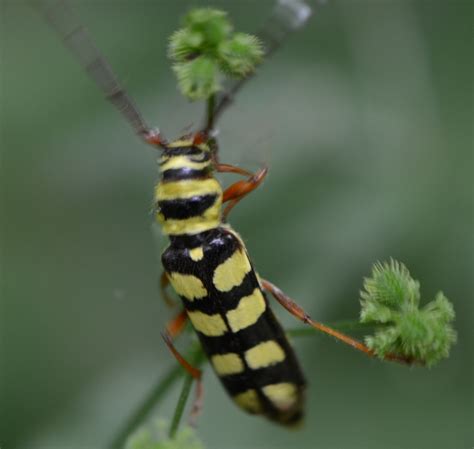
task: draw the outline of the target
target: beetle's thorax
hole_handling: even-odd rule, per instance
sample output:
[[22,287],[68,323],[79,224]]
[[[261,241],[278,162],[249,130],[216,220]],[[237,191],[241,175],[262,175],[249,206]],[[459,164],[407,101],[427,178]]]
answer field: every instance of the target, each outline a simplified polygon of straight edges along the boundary
[[192,235],[218,227],[221,221],[222,189],[220,185],[213,175],[213,163],[209,149],[206,145],[194,145],[188,141],[178,141],[168,145],[159,161],[160,179],[155,191],[156,218],[161,224],[164,233],[168,235]]

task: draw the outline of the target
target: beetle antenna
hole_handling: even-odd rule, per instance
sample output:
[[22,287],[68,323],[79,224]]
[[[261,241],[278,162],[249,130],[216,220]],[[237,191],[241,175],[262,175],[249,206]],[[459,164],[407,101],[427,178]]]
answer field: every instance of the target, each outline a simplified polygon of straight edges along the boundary
[[[257,37],[261,40],[265,49],[264,60],[270,58],[284,43],[291,34],[304,26],[312,15],[312,9],[305,1],[299,0],[277,0],[277,1],[270,15],[260,30],[256,33]],[[255,71],[251,74],[243,79],[229,82],[224,92],[218,95],[214,106],[213,117],[213,123],[216,123],[224,111],[234,100],[237,94],[248,81],[254,77]],[[210,131],[207,125],[206,131]]]
[[105,97],[123,116],[141,138],[150,143],[150,140],[157,141],[157,132],[149,128],[131,97],[121,85],[107,60],[95,44],[87,29],[81,22],[75,10],[64,0],[29,0],[30,4],[37,9],[49,25],[60,37],[64,44],[103,93]]

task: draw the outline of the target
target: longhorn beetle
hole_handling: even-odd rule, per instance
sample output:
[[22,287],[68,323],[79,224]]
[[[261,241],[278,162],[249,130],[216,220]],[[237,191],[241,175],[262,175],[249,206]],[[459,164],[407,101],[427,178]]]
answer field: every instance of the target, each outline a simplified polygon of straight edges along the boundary
[[[109,100],[122,114],[138,135],[161,151],[159,162],[160,179],[155,190],[156,219],[171,242],[162,255],[164,271],[161,280],[163,292],[169,283],[182,300],[183,310],[168,325],[163,334],[164,340],[178,361],[197,381],[194,415],[198,411],[202,395],[201,371],[187,362],[174,347],[173,342],[189,319],[195,330],[215,372],[236,404],[249,413],[263,415],[273,421],[290,426],[298,423],[303,418],[305,379],[294,353],[281,326],[270,308],[265,292],[270,293],[286,309],[300,320],[372,356],[373,352],[364,345],[350,337],[313,320],[295,303],[277,287],[257,275],[242,239],[227,222],[230,211],[241,199],[260,185],[267,174],[266,166],[253,174],[244,169],[219,162],[214,131],[215,120],[219,117],[248,78],[234,83],[217,99],[206,125],[195,133],[169,142],[159,132],[148,127],[134,103],[119,83],[109,65],[65,1],[50,3],[41,0],[35,4],[43,15]],[[310,8],[302,1],[280,0],[267,23],[259,34],[266,47],[266,57],[275,51],[292,31],[302,26],[310,16]],[[233,184],[224,191],[214,176],[214,172],[238,174],[246,178]],[[404,360],[388,354],[389,359]]]

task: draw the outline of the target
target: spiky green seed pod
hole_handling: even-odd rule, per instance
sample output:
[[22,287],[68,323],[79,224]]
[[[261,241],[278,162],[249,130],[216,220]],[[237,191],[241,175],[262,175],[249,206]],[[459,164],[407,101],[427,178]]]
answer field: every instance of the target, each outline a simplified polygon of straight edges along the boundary
[[225,76],[241,78],[246,76],[252,72],[263,57],[263,48],[256,37],[243,33],[234,33],[233,28],[224,11],[208,8],[192,9],[184,19],[184,27],[176,32],[171,36],[168,50],[169,58],[174,62],[173,69],[178,79],[179,90],[190,100],[207,99],[221,89],[220,77]]
[[456,342],[456,333],[451,325],[455,315],[452,305],[443,293],[439,292],[433,300],[420,309],[420,290],[419,282],[413,279],[405,265],[391,259],[390,263],[376,264],[372,271],[372,276],[364,280],[364,289],[361,293],[361,322],[368,323],[381,324],[372,336],[367,336],[365,340],[368,347],[374,350],[376,354],[382,358],[388,353],[398,354],[432,366],[440,360],[448,356],[450,348]]

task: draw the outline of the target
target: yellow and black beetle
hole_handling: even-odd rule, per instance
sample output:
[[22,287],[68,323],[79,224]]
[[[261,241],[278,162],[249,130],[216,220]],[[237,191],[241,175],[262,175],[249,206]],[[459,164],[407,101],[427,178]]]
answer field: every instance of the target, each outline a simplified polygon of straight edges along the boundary
[[[164,271],[162,286],[170,284],[181,298],[184,308],[169,324],[162,336],[180,363],[198,382],[198,399],[201,391],[200,371],[188,363],[175,348],[172,341],[180,332],[189,318],[215,371],[235,403],[247,412],[263,415],[274,421],[286,425],[295,425],[303,418],[305,380],[297,360],[281,326],[271,311],[265,293],[269,292],[291,313],[302,321],[370,355],[374,352],[354,339],[313,320],[296,304],[278,288],[268,281],[259,278],[252,264],[242,240],[226,221],[228,214],[238,201],[261,184],[267,172],[266,167],[253,174],[241,168],[220,163],[217,157],[217,145],[211,125],[192,135],[168,143],[158,132],[148,127],[134,103],[119,83],[106,60],[97,48],[66,1],[52,2],[45,0],[37,0],[34,4],[109,100],[123,115],[136,132],[148,143],[160,148],[160,180],[155,191],[156,217],[171,243],[162,256]],[[259,37],[267,44],[266,52],[267,56],[279,46],[290,32],[302,26],[310,16],[310,8],[302,1],[281,1]],[[220,115],[246,80],[236,82],[222,95],[214,106],[213,117]],[[236,182],[224,191],[214,176],[215,171],[243,175],[247,179]],[[395,356],[386,355],[390,359],[399,359]],[[229,204],[222,210],[223,203]]]

